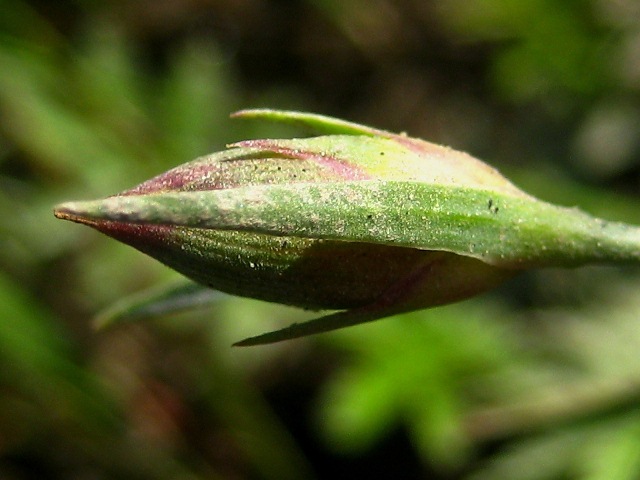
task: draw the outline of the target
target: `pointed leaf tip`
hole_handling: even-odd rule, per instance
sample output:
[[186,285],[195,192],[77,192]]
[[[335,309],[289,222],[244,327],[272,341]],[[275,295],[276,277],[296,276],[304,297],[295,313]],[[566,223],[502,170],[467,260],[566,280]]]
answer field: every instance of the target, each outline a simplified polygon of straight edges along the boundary
[[343,328],[373,321],[398,313],[394,305],[384,306],[380,304],[373,304],[363,307],[340,311],[300,323],[294,323],[284,328],[244,339],[233,344],[233,346],[242,347],[266,345],[294,339],[297,339],[321,333],[326,333]]

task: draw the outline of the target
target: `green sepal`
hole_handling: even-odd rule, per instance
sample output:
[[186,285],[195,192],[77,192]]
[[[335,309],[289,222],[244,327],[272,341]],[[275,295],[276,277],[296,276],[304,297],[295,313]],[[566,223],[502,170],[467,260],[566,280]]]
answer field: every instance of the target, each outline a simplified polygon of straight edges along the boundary
[[188,226],[194,228],[247,231],[263,234],[401,246],[426,250],[446,251],[475,258],[493,265],[510,268],[527,268],[537,266],[570,266],[593,262],[638,262],[640,258],[640,228],[624,224],[600,220],[576,209],[560,207],[528,197],[518,197],[491,190],[405,181],[357,181],[337,183],[307,183],[283,185],[265,185],[199,192],[172,192],[135,196],[118,196],[96,201],[67,203],[58,207],[58,212],[70,218],[74,216],[96,220]]

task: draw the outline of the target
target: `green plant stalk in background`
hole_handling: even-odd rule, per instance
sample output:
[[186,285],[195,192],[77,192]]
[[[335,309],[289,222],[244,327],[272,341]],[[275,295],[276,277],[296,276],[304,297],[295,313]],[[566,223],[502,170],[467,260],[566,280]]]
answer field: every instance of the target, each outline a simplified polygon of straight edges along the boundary
[[340,312],[242,341],[239,345],[270,343],[374,320],[390,315],[453,302],[484,292],[523,269],[548,266],[577,266],[592,262],[638,262],[640,258],[640,228],[597,219],[576,209],[556,206],[539,200],[518,189],[494,169],[469,155],[416,139],[318,115],[270,110],[247,110],[235,116],[287,122],[313,128],[325,135],[304,139],[244,141],[230,146],[228,150],[194,160],[122,193],[103,200],[65,203],[55,208],[55,216],[91,226],[154,257],[202,285],[230,293],[311,309],[336,309]]

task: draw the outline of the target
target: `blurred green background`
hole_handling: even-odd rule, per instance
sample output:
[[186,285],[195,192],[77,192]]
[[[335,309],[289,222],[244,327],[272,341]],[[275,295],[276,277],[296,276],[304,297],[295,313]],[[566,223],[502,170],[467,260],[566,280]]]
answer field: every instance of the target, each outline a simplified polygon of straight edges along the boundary
[[122,297],[180,278],[154,261],[87,228],[54,220],[51,205],[65,200],[97,198],[121,191],[173,166],[245,138],[292,134],[290,130],[227,119],[232,110],[251,107],[301,109],[337,116],[451,145],[488,161],[526,190],[544,199],[581,208],[607,218],[640,224],[640,4],[635,0],[60,0],[0,0],[0,479],[296,479],[300,478],[461,479],[640,479],[640,273],[637,268],[595,266],[574,270],[549,270],[526,273],[494,292],[460,304],[411,314],[304,340],[248,349],[230,348],[232,342],[309,316],[301,311],[229,297],[210,308],[96,332],[92,325],[95,315]]

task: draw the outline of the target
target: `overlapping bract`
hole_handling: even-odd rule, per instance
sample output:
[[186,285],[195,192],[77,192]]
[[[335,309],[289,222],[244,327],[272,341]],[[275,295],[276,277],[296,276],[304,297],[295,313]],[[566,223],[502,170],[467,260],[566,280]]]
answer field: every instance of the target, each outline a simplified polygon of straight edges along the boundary
[[245,345],[277,341],[361,323],[397,313],[453,302],[490,289],[522,268],[552,265],[577,265],[594,261],[632,262],[640,260],[640,235],[636,227],[599,220],[575,209],[567,209],[542,202],[521,191],[491,167],[467,154],[416,139],[317,115],[267,110],[248,110],[235,115],[302,124],[325,134],[313,138],[245,141],[173,169],[134,188],[103,200],[67,203],[56,207],[55,216],[88,225],[153,257],[203,285],[233,294],[312,309],[343,309],[337,313],[241,342]]

